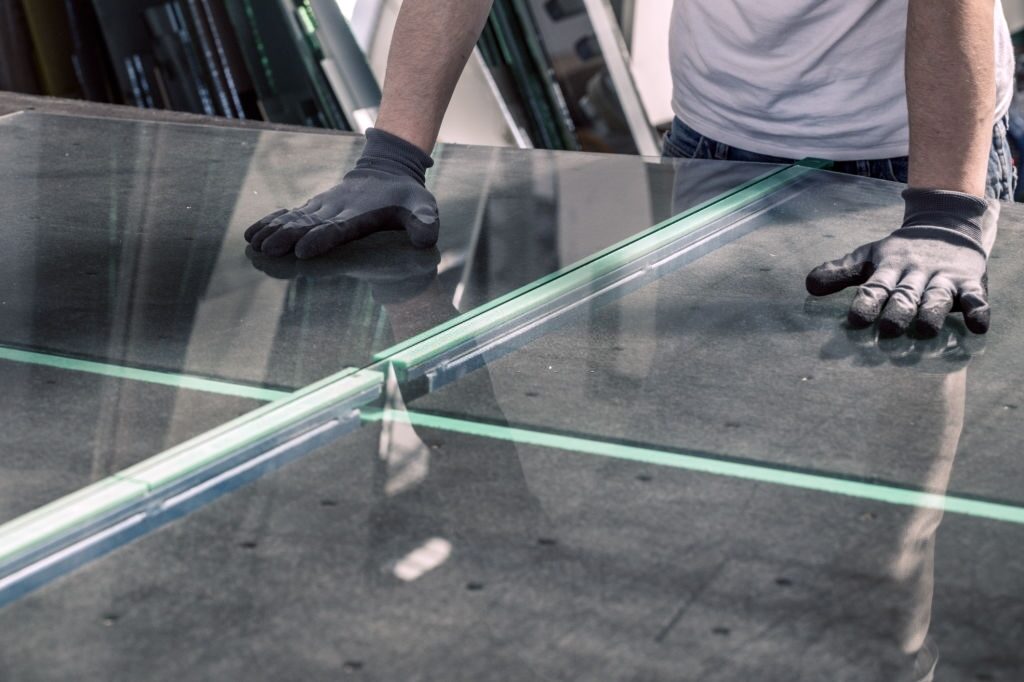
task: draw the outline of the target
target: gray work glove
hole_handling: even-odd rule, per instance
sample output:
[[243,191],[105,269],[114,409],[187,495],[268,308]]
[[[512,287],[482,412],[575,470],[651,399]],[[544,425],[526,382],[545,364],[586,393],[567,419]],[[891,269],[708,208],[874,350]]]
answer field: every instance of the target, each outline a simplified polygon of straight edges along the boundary
[[371,128],[366,131],[366,146],[354,169],[345,175],[341,183],[311,199],[299,208],[274,212],[249,227],[244,236],[254,250],[270,256],[283,256],[293,251],[298,258],[305,259],[320,255],[338,246],[383,230],[405,230],[414,246],[424,248],[435,246],[440,226],[436,199],[425,186],[425,172],[433,163],[429,155],[402,139],[383,131]]
[[997,202],[958,192],[911,188],[903,192],[906,208],[903,226],[886,238],[862,246],[844,257],[817,267],[807,277],[806,288],[814,296],[829,295],[850,286],[860,286],[849,310],[848,319],[853,327],[864,327],[878,320],[880,334],[894,336],[906,331],[916,316],[916,332],[923,337],[936,336],[951,310],[961,310],[968,330],[982,335],[988,330],[990,319],[987,285],[987,256],[994,239],[999,209]]

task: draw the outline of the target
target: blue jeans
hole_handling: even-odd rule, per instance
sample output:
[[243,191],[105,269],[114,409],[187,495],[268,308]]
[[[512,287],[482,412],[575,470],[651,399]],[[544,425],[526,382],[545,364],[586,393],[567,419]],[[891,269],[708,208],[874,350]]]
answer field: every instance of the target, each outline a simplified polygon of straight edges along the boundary
[[[673,122],[671,129],[665,136],[663,144],[663,156],[667,158],[692,158],[788,164],[793,163],[793,159],[760,154],[731,146],[703,136],[676,118]],[[1017,180],[1017,172],[1014,166],[1007,138],[1008,117],[1004,117],[993,127],[993,139],[989,158],[986,194],[990,197],[1012,202]],[[906,183],[908,176],[908,158],[904,156],[885,159],[834,162],[831,170],[842,173]]]

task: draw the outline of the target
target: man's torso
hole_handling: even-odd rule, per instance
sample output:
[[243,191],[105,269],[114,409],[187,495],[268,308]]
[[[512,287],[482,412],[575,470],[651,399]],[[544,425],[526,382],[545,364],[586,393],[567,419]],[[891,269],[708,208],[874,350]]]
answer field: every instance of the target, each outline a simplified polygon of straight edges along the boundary
[[[908,0],[675,0],[671,28],[671,55],[674,84],[673,105],[675,115],[701,133],[731,145],[764,154],[788,157],[814,156],[839,160],[898,157],[908,153],[907,114],[904,75],[904,52]],[[996,119],[1006,114],[1012,95],[1013,53],[1001,3],[997,0],[995,21],[997,88]]]

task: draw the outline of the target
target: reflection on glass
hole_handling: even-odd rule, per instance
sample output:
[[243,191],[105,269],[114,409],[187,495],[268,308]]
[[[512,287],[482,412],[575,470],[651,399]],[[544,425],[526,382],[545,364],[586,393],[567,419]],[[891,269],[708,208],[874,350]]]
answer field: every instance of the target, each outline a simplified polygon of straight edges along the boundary
[[[632,158],[444,146],[428,181],[440,200],[443,227],[438,249],[414,250],[402,233],[379,234],[316,261],[269,259],[247,251],[242,232],[252,221],[277,207],[301,204],[312,192],[334,185],[359,154],[360,138],[74,118],[30,112],[7,117],[1,123],[0,211],[13,218],[1,228],[0,355],[3,413],[13,425],[3,441],[20,459],[5,461],[0,491],[0,521],[8,520],[254,409],[269,400],[350,367],[369,365],[374,354],[632,235],[672,215],[671,184],[677,166],[707,180],[707,193],[722,190],[710,180],[722,162],[663,163]],[[196,390],[190,380],[213,380],[225,394]],[[754,165],[741,168],[737,183],[765,172]],[[11,360],[28,351],[33,360]],[[64,429],[51,428],[57,414]]]
[[[298,388],[346,366],[365,366],[374,353],[408,336],[393,329],[383,303],[409,295],[437,267],[437,283],[463,311],[512,290],[651,226],[679,209],[669,197],[674,165],[635,159],[445,146],[436,153],[437,164],[428,181],[441,206],[442,232],[437,252],[416,252],[397,235],[382,235],[339,251],[320,264],[270,263],[247,257],[242,230],[256,218],[277,207],[301,204],[313,191],[335,184],[359,153],[359,138],[231,130],[21,114],[0,125],[9,162],[4,168],[4,209],[27,220],[6,238],[5,262],[9,263],[0,343],[94,360],[280,388]],[[418,333],[457,313],[454,305],[422,312],[414,322]],[[680,162],[698,183],[724,164],[714,162]],[[763,168],[752,163],[734,177],[738,182],[762,174]],[[709,181],[703,197],[719,189]]]
[[[992,374],[1018,363],[1011,332],[974,338],[952,317],[938,339],[878,339],[876,331],[844,328],[845,299],[805,299],[801,275],[825,253],[886,229],[900,209],[898,186],[821,173],[800,194],[752,219],[733,242],[560,329],[554,322],[547,334],[438,392],[411,400],[409,409],[491,424],[508,424],[537,433],[558,433],[706,456],[827,474],[942,495],[948,493],[958,452],[971,453],[974,442],[985,442],[986,462],[970,457],[957,468],[958,488],[969,496],[1019,501],[1020,465],[1015,451],[1022,424],[1004,419],[993,433],[993,415],[1011,411],[1013,389]],[[759,630],[762,609],[769,614],[778,600],[745,583],[758,577],[734,565],[751,552],[738,549],[676,614],[659,636],[685,629],[691,610],[726,622],[738,601],[753,612],[732,614],[745,637],[771,642],[772,659],[760,664],[773,671],[792,655],[806,679],[833,679],[848,674],[866,679],[931,680],[943,667],[938,653],[952,643],[947,672],[954,677],[970,664],[959,647],[964,636],[981,649],[954,581],[946,592],[936,589],[936,536],[944,512],[931,506],[864,512],[860,528],[850,528],[851,518],[823,511],[822,524],[843,528],[843,540],[825,534],[809,556],[787,545],[784,525],[811,526],[806,510],[783,502],[776,515],[759,521],[780,552],[823,592],[804,592],[777,605],[785,631]],[[733,509],[717,509],[710,544],[734,535]],[[974,557],[952,547],[945,569],[970,570]],[[1012,286],[1000,302],[1016,327]],[[1011,251],[1020,247],[1020,235],[1009,235],[1002,245]],[[686,199],[686,180],[676,183],[675,197]],[[702,513],[672,515],[693,524]],[[828,655],[836,651],[857,652],[840,661]],[[995,259],[992,270],[1017,278]],[[742,655],[732,661],[738,674],[747,662]],[[775,583],[789,588],[794,579],[780,576]],[[731,627],[715,626],[713,633],[730,635]],[[683,644],[700,647],[683,634]],[[697,504],[673,494],[681,504]],[[993,358],[997,345],[1006,355]]]
[[[394,496],[423,482],[430,470],[430,451],[428,446],[419,439],[411,426],[401,422],[384,422],[380,440],[379,456],[385,466],[384,477],[384,491],[387,496]],[[385,393],[385,405],[388,410],[404,411],[405,406],[397,386],[397,381],[393,371],[389,371]]]
[[[1007,229],[992,260],[993,300],[1004,326],[983,339],[969,337],[954,318],[936,340],[878,340],[872,331],[844,328],[845,297],[807,300],[801,282],[809,267],[888,230],[900,208],[895,185],[821,173],[788,199],[746,219],[727,242],[678,270],[652,268],[643,287],[561,324],[432,395],[389,376],[382,408],[439,413],[474,424],[483,436],[433,429],[387,415],[327,450],[143,542],[0,614],[0,621],[44,623],[26,642],[18,626],[0,661],[27,669],[59,650],[96,668],[83,674],[101,679],[130,671],[133,654],[152,672],[176,665],[161,648],[168,627],[212,634],[222,652],[259,639],[318,643],[349,626],[385,679],[406,679],[393,643],[414,641],[445,656],[415,655],[411,663],[440,680],[468,671],[504,641],[510,680],[527,670],[546,676],[642,670],[657,678],[908,679],[1004,674],[1021,666],[1012,642],[1024,611],[1014,562],[1021,531],[1013,524],[918,508],[531,445],[499,428],[625,443],[639,448],[896,488],[1020,503],[1020,420],[1016,418],[1020,273],[1009,256],[1024,248],[1020,233]],[[442,205],[443,235],[435,250],[413,250],[400,234],[378,234],[318,261],[270,259],[245,251],[241,233],[252,219],[334,182],[359,150],[356,139],[62,119],[32,114],[0,123],[5,213],[24,217],[5,231],[2,346],[272,388],[297,387],[348,365],[363,366],[377,351],[559,269],[764,172],[764,167],[700,162],[663,164],[631,158],[443,147],[430,182]],[[10,442],[37,461],[5,463],[5,505],[36,479],[49,485],[69,470],[92,477],[118,470],[152,439],[171,445],[248,403],[198,397],[191,392],[0,363]],[[109,607],[110,596],[133,607],[133,638],[103,638],[67,619],[67,602],[89,618]],[[257,617],[244,633],[215,627],[218,616],[231,607],[281,615],[281,630]],[[291,675],[309,665],[298,647],[283,647]],[[60,414],[69,433],[52,433],[52,415]],[[247,659],[224,664],[246,671]]]
[[418,579],[430,571],[434,570],[446,561],[451,554],[452,544],[442,538],[430,538],[422,545],[397,561],[392,568],[394,575],[402,581],[411,582]]
[[[409,670],[436,679],[477,679],[499,672],[502,679],[563,678],[583,671],[596,680],[609,670],[664,679],[805,679],[924,680],[1012,675],[1021,663],[1015,636],[1024,608],[1013,563],[1021,527],[951,515],[936,548],[940,512],[704,474],[409,424],[401,405],[415,411],[422,397],[391,379],[383,404],[393,410],[379,426],[368,410],[364,428],[240,492],[0,612],[5,670],[18,671],[70,657],[92,678],[132,671],[142,658],[150,677],[207,670],[205,660],[183,662],[165,647],[167,630],[203,632],[206,644],[222,652],[277,644],[279,670],[306,679],[324,664],[307,651],[341,646],[340,657],[386,679],[405,679]],[[950,475],[962,411],[966,374],[962,367],[943,375],[934,403],[950,422],[920,483],[941,492]],[[399,491],[388,490],[390,463],[412,447],[429,449],[429,466]],[[502,396],[487,368],[474,373],[459,399],[502,413]],[[81,622],[109,612],[113,604],[132,621],[132,638],[115,638]],[[252,675],[266,663],[247,655],[220,657],[217,663],[237,677]],[[235,610],[248,614],[243,628],[214,627]],[[70,602],[82,619],[67,617]]]
[[8,522],[183,441],[207,431],[265,404],[260,400],[183,389],[12,360],[0,352],[0,413],[4,427],[0,439],[0,524]]
[[[874,330],[847,330],[843,323],[850,292],[825,299],[808,299],[802,283],[808,269],[833,253],[885,233],[901,211],[897,185],[821,173],[793,197],[747,220],[725,237],[733,240],[678,269],[649,274],[647,284],[602,307],[592,306],[562,325],[553,320],[538,339],[487,364],[504,415],[515,425],[620,440],[655,449],[694,451],[917,488],[928,485],[928,472],[951,424],[946,406],[939,401],[947,375],[970,368],[977,380],[969,383],[962,451],[993,452],[1011,481],[1020,481],[1024,467],[1007,449],[1024,435],[1007,405],[1015,404],[1014,389],[998,373],[1019,364],[1011,348],[1019,303],[1013,300],[1015,273],[993,258],[992,275],[1008,283],[992,291],[1010,329],[987,337],[972,337],[954,316],[938,339],[877,339]],[[1019,487],[992,473],[990,465],[975,459],[960,468],[956,491],[996,500],[1022,501]],[[424,398],[418,409],[438,410],[471,419],[493,419],[484,404],[447,398],[467,389],[464,383]],[[682,175],[675,194],[685,204],[688,184]],[[546,402],[557,399],[567,407],[557,411],[546,410]],[[1008,250],[1018,247],[1012,234],[1001,245]],[[943,493],[943,485],[925,490]]]

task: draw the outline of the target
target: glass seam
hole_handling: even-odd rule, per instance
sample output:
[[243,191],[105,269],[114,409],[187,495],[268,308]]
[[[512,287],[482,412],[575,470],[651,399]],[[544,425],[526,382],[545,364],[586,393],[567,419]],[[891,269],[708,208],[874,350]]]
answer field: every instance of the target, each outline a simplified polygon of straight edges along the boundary
[[[329,391],[333,385],[352,375],[368,375],[379,389],[383,385],[383,376],[373,368],[407,360],[410,356],[423,359],[451,347],[465,337],[508,318],[506,305],[514,303],[513,310],[519,311],[544,297],[563,290],[567,282],[594,276],[592,270],[613,261],[620,264],[636,258],[653,249],[645,240],[657,237],[668,228],[677,227],[656,239],[658,245],[681,236],[680,229],[691,231],[715,219],[720,218],[768,195],[816,167],[801,162],[773,170],[636,234],[562,270],[542,278],[374,355],[372,364],[360,369],[350,368],[308,386],[102,480],[97,483],[116,482],[144,485],[148,495],[153,493],[154,477],[145,474],[169,461],[179,461],[179,469],[160,479],[158,487],[168,486],[176,478],[183,478],[196,470],[226,457],[252,439],[243,438],[237,433],[240,428],[250,428],[279,410],[318,391]],[[12,534],[25,524],[67,513],[69,498],[93,487],[89,486],[0,526],[0,557],[17,558],[3,551]],[[198,448],[224,437],[229,442],[204,458],[200,452],[198,464],[188,458],[196,456]],[[261,438],[270,438],[298,422],[301,416],[295,416],[262,434]],[[63,520],[61,532],[83,525],[98,514]],[[321,407],[343,401],[345,397],[361,392],[354,390],[324,403]],[[37,545],[50,536],[55,534],[42,533],[32,544]],[[562,279],[573,274],[572,280]]]
[[49,541],[53,542],[107,513],[112,513],[172,485],[203,468],[212,466],[247,446],[281,433],[304,418],[382,386],[384,377],[377,372],[349,368],[276,401],[270,403],[108,477],[0,525],[0,562],[10,562],[27,550]]
[[290,392],[207,378],[182,373],[166,372],[137,368],[129,366],[85,360],[57,354],[31,351],[0,345],[0,360],[91,374],[172,387],[264,401],[273,401],[287,397]]
[[700,473],[881,502],[893,505],[932,509],[997,521],[1024,524],[1024,507],[1010,504],[973,499],[956,495],[915,490],[892,485],[859,481],[817,473],[798,472],[776,467],[611,442],[593,438],[584,438],[517,427],[504,426],[413,411],[372,409],[363,411],[360,418],[369,422],[391,421],[519,444],[557,449],[628,461],[682,469]]
[[726,195],[692,211],[688,211],[643,232],[636,238],[604,250],[583,262],[541,279],[491,303],[482,306],[428,331],[426,336],[417,342],[401,344],[376,355],[378,362],[392,364],[400,370],[405,370],[475,338],[486,331],[529,311],[624,265],[637,260],[715,221],[732,214],[798,179],[814,169],[806,166],[793,165],[778,170],[740,186]]
[[[556,272],[546,275],[488,302],[377,353],[373,357],[374,361],[379,363],[390,359],[412,347],[424,343],[456,326],[463,324],[494,309],[504,305],[588,266],[660,231],[730,199],[734,196],[797,166],[797,164],[776,169],[740,185],[730,190],[614,244],[580,261],[571,264]],[[743,205],[738,203],[733,206],[733,211]]]

